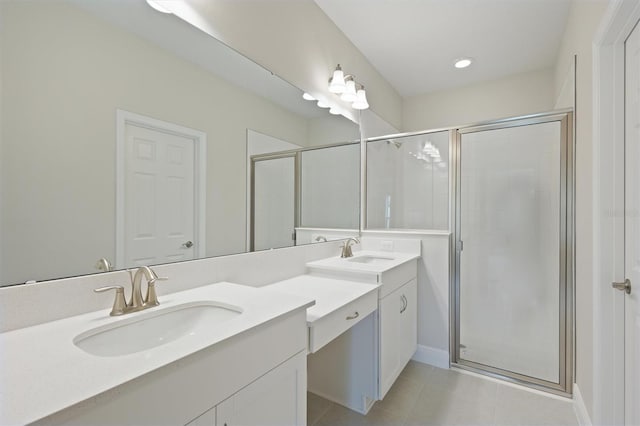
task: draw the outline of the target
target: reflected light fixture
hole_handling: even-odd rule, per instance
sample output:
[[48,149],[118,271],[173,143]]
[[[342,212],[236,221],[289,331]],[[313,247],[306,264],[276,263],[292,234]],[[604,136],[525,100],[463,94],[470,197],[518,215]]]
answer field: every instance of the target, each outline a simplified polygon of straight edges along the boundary
[[151,7],[157,11],[168,14],[171,14],[172,12],[170,9],[165,6],[166,1],[158,0],[146,0],[147,4]]
[[331,106],[328,103],[322,100],[318,100],[317,105],[318,107],[323,108],[328,108]]
[[474,59],[466,57],[464,57],[456,60],[454,64],[455,68],[462,69],[467,67],[471,65]]
[[329,109],[329,113],[333,115],[340,115],[341,113],[340,109],[337,107],[333,106]]
[[302,96],[304,100],[307,100],[312,101],[316,100],[313,96],[306,92]]
[[339,63],[331,76],[328,87],[330,92],[340,95],[340,99],[343,101],[352,103],[352,108],[359,110],[363,110],[369,108],[364,87],[363,85],[358,83],[353,75],[345,75]]

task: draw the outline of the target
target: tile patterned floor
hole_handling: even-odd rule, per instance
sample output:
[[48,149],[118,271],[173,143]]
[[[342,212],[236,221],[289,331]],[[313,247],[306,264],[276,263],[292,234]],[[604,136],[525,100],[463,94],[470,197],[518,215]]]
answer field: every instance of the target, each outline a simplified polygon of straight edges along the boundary
[[377,401],[366,417],[362,415],[310,393],[308,395],[308,426],[348,426],[381,425],[397,426],[460,425],[579,425],[571,402],[537,394],[453,370],[445,370],[411,361],[407,366],[383,401]]

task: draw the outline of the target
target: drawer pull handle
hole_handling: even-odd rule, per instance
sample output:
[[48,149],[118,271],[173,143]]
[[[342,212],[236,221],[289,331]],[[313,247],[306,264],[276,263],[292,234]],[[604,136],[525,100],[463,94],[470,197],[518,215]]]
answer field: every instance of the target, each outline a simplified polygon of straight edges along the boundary
[[347,320],[351,320],[355,319],[359,317],[359,312],[356,311],[354,315],[347,316],[346,319]]

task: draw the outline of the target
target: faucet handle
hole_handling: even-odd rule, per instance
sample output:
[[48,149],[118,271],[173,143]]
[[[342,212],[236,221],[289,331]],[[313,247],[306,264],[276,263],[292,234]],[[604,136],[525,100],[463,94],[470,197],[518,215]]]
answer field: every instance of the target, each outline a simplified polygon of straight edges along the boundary
[[124,287],[119,285],[114,286],[108,286],[94,289],[94,292],[100,293],[112,290],[116,290],[116,293],[112,309],[110,313],[111,316],[117,316],[123,314],[127,306],[124,294]]
[[147,293],[145,299],[145,305],[150,306],[155,306],[159,305],[159,303],[156,292],[155,285],[157,281],[164,281],[168,280],[168,277],[155,277],[148,281],[147,288]]

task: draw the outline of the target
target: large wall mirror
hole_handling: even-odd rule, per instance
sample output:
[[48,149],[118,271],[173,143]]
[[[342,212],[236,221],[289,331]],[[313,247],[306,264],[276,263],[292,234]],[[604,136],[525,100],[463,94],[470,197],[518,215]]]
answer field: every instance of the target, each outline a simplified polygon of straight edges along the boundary
[[[143,264],[154,264],[246,252],[250,245],[250,157],[260,154],[358,141],[359,126],[344,117],[332,115],[301,98],[302,92],[174,15],[165,15],[151,9],[144,0],[54,0],[30,1],[6,0],[0,2],[1,131],[0,148],[0,286],[94,273],[98,259],[107,258],[117,269]],[[305,155],[312,166],[304,176],[313,178],[303,184],[313,187],[315,196],[321,195],[322,163],[331,158],[330,149],[353,151],[356,178],[359,174],[359,149],[342,145]],[[339,215],[336,223],[317,222],[312,211],[304,211],[314,226],[358,229],[357,217]],[[310,194],[306,201],[309,206],[322,201]],[[355,178],[354,185],[357,202],[359,181]]]

